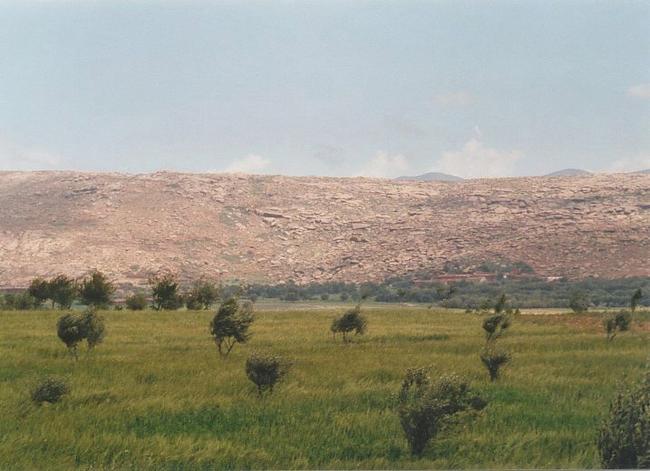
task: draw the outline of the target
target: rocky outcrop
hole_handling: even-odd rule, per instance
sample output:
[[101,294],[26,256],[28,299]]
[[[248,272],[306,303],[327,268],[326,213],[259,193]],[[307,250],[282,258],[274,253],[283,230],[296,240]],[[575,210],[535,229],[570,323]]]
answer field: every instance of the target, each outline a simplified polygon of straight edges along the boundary
[[167,173],[136,175],[59,172],[0,172],[0,286],[22,286],[35,276],[62,273],[81,275],[93,267],[105,271],[121,283],[142,284],[153,271],[173,270],[188,278],[204,275],[222,279],[272,282],[292,279],[300,283],[331,280],[364,281],[422,271],[440,271],[447,261],[504,259],[528,263],[539,275],[577,278],[589,276],[616,277],[635,275],[650,276],[650,174],[625,174],[556,178],[522,178],[470,180],[454,183],[419,182],[358,178],[331,178]]

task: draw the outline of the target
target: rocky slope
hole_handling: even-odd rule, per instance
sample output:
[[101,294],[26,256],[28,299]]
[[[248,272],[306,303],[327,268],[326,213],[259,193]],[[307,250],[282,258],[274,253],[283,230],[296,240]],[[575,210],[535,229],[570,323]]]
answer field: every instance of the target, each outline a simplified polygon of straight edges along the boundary
[[540,275],[568,277],[650,275],[650,175],[638,174],[598,175],[578,177],[470,180],[454,183],[418,182],[357,178],[331,178],[160,173],[136,175],[59,172],[0,172],[0,287],[23,286],[34,276],[65,273],[77,276],[94,267],[106,272],[121,283],[142,284],[152,272],[169,269],[189,278],[204,275],[218,278],[269,281],[379,280],[389,276],[423,271],[439,272],[447,260],[463,264],[498,259],[526,262]]

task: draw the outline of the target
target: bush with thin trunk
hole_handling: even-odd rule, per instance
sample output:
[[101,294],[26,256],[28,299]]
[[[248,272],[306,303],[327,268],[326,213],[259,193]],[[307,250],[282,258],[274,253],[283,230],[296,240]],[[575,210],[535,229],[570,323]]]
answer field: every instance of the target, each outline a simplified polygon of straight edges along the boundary
[[362,335],[366,332],[367,326],[367,320],[361,313],[361,307],[359,303],[355,307],[347,311],[338,318],[334,319],[330,327],[330,329],[334,337],[336,337],[337,332],[342,334],[343,341],[347,343],[349,341],[347,334],[355,331],[355,335]]
[[266,392],[271,393],[276,384],[288,373],[291,363],[287,360],[278,355],[266,355],[254,353],[247,359],[245,368],[247,376],[251,382],[255,384],[260,397]]
[[246,343],[249,339],[251,335],[249,331],[250,327],[254,320],[253,309],[253,304],[249,301],[240,302],[236,297],[231,297],[223,302],[215,314],[210,324],[210,332],[216,344],[218,351],[221,356],[227,356],[236,343]]

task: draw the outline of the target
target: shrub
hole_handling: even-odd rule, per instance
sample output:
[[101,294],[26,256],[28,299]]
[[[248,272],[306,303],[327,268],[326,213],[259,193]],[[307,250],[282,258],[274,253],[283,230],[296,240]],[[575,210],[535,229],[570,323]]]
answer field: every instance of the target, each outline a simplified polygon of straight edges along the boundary
[[44,279],[39,277],[32,280],[28,289],[29,294],[34,298],[39,305],[41,304],[49,298],[50,298],[50,287],[48,281]]
[[219,299],[220,293],[219,289],[216,284],[207,280],[203,279],[194,283],[191,289],[185,297],[187,308],[193,310],[207,310]]
[[643,296],[643,294],[641,288],[638,288],[633,294],[630,300],[630,308],[633,313],[636,309]]
[[610,407],[609,415],[601,425],[598,441],[598,448],[603,468],[623,468],[630,469],[635,468],[646,469],[650,468],[650,368],[639,385],[626,389],[621,389]]
[[334,319],[331,325],[330,329],[334,336],[335,337],[337,333],[342,333],[343,341],[348,342],[347,334],[354,331],[356,335],[363,335],[367,328],[367,320],[361,313],[361,307],[359,304],[353,308],[347,311],[338,318]]
[[484,320],[482,326],[486,334],[487,341],[491,341],[494,340],[500,336],[509,328],[511,324],[510,317],[504,314],[496,314],[489,317]]
[[58,402],[61,398],[69,392],[69,387],[65,381],[56,378],[48,377],[35,386],[31,393],[31,397],[32,401],[39,405],[43,403],[43,402],[54,403]]
[[571,294],[569,301],[569,306],[574,312],[578,314],[583,313],[587,311],[589,306],[589,300],[586,294],[580,291],[576,291]]
[[212,320],[210,326],[210,332],[214,339],[220,355],[227,356],[230,352],[236,343],[246,343],[250,337],[249,328],[254,320],[252,303],[248,302],[244,302],[240,303],[237,298],[231,297],[222,303]]
[[36,308],[41,304],[27,291],[17,293],[13,293],[5,294],[2,298],[0,304],[0,308],[8,310],[28,310]]
[[52,305],[58,304],[61,309],[69,309],[77,295],[77,286],[74,280],[64,275],[59,275],[48,282],[50,298],[52,301]]
[[171,274],[165,274],[161,275],[158,275],[149,279],[149,283],[152,291],[152,296],[153,308],[157,310],[175,310],[180,308],[183,304],[182,296],[179,293],[179,286],[175,276]]
[[614,316],[604,319],[603,324],[606,334],[608,340],[613,340],[617,333],[629,330],[631,323],[632,317],[630,312],[626,311],[622,311]]
[[103,273],[95,270],[86,278],[82,282],[79,289],[80,298],[83,303],[90,306],[105,307],[111,303],[111,297],[115,290],[114,286]]
[[97,345],[102,342],[105,336],[105,326],[102,318],[98,315],[94,309],[87,309],[82,315],[80,319],[83,332],[89,349],[93,348]]
[[102,318],[97,315],[95,309],[88,309],[80,315],[72,314],[67,314],[61,317],[57,323],[57,334],[74,356],[77,357],[77,346],[81,341],[86,340],[89,349],[93,348],[97,345],[102,342],[105,336],[105,326]]
[[291,364],[290,362],[277,355],[265,355],[254,353],[247,359],[245,368],[247,376],[256,386],[260,398],[265,391],[272,393],[274,386],[287,374]]
[[425,369],[419,368],[408,370],[398,395],[397,413],[411,451],[412,455],[421,455],[429,442],[433,438],[446,426],[450,424],[453,418],[464,412],[483,409],[487,403],[477,395],[472,394],[466,381],[454,375],[442,376],[433,384]]
[[134,293],[126,297],[125,302],[127,309],[132,310],[143,310],[147,308],[148,303],[146,295],[141,292],[137,292],[139,293]]
[[490,348],[486,348],[480,356],[481,360],[487,369],[489,373],[491,381],[496,381],[499,376],[499,372],[500,368],[509,362],[511,358],[507,352],[501,351],[497,351]]

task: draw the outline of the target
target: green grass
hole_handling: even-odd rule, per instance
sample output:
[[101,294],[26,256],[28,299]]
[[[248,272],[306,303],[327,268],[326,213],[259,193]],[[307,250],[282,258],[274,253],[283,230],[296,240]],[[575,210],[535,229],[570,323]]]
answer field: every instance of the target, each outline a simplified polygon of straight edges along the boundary
[[[639,376],[650,354],[648,332],[639,326],[607,343],[598,323],[567,323],[557,316],[521,316],[499,343],[514,354],[499,383],[490,383],[478,357],[483,341],[479,316],[456,312],[394,307],[368,310],[369,334],[348,345],[333,341],[328,328],[336,310],[259,311],[249,345],[237,345],[228,359],[220,359],[208,334],[209,312],[104,312],[108,332],[105,342],[89,353],[83,348],[76,363],[56,336],[57,312],[1,312],[0,321],[0,468],[135,468],[140,469],[281,468],[591,468],[599,465],[595,443],[597,428],[622,377],[630,381]],[[452,372],[463,374],[490,402],[475,422],[462,424],[440,435],[419,460],[411,457],[393,408],[393,399],[407,367],[431,365],[433,374]],[[288,379],[277,387],[273,395],[260,400],[244,374],[244,360],[253,350],[272,351],[294,360]],[[55,405],[34,406],[29,400],[29,390],[45,374],[68,378],[72,393]]]

